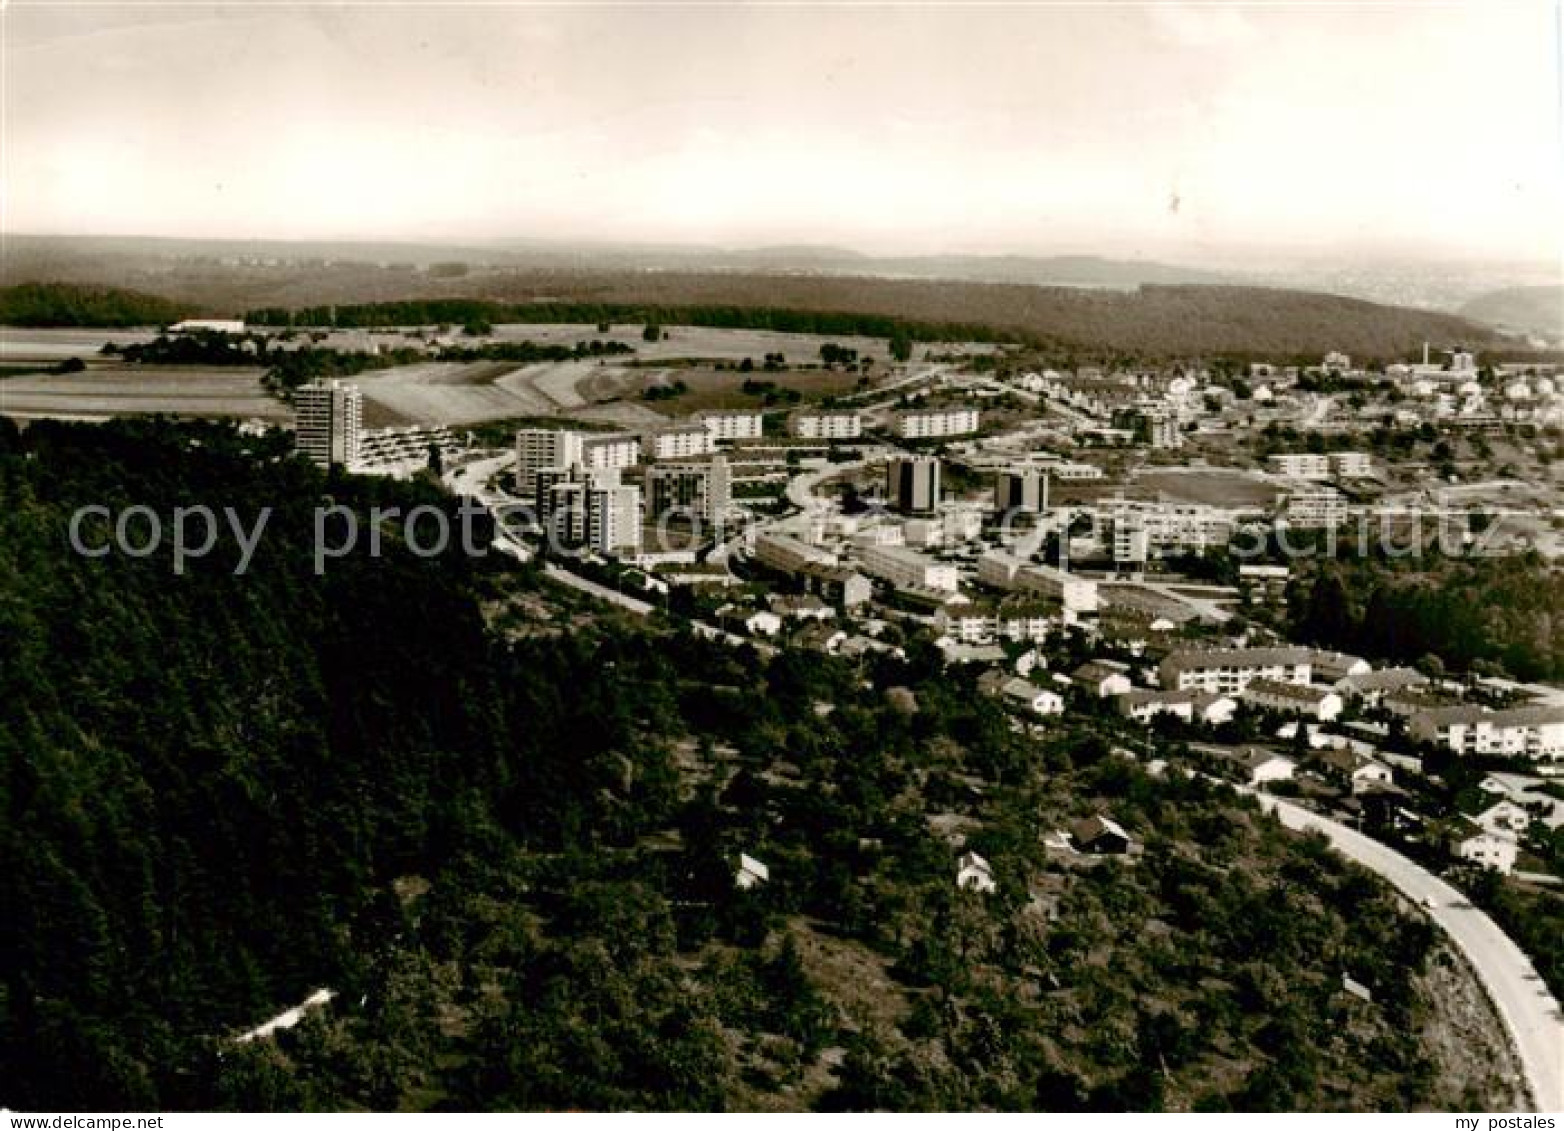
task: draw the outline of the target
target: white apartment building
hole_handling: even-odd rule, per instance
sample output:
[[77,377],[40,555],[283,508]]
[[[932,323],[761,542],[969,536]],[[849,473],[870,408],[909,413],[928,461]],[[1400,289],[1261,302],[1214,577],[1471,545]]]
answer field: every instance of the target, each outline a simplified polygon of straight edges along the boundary
[[536,472],[539,516],[545,530],[562,545],[612,555],[632,554],[639,551],[641,543],[640,488],[619,483],[619,469],[586,469],[577,465],[570,468],[546,468]]
[[1345,479],[1370,477],[1373,473],[1371,456],[1364,452],[1337,452],[1330,454],[1329,458],[1332,470],[1337,478]]
[[991,551],[979,557],[977,572],[979,582],[1002,590],[1034,593],[1051,600],[1058,601],[1066,612],[1072,614],[1095,613],[1100,605],[1097,581],[1075,575],[1051,566],[1031,563],[1001,551]]
[[519,430],[516,435],[517,478],[519,491],[525,496],[535,496],[537,472],[549,468],[566,468],[583,463],[582,433],[561,429],[529,428]]
[[1328,480],[1334,476],[1340,478],[1360,478],[1372,475],[1372,461],[1369,453],[1352,451],[1323,454],[1309,453],[1288,453],[1272,455],[1270,459],[1271,468],[1277,474],[1292,478],[1319,481]]
[[796,573],[809,566],[831,567],[838,563],[835,555],[821,548],[787,535],[772,533],[760,533],[756,539],[752,555],[757,562],[783,573]]
[[858,556],[864,572],[887,582],[897,588],[956,592],[959,588],[959,575],[955,565],[941,562],[901,546],[883,545],[862,548]]
[[1320,481],[1330,478],[1331,469],[1329,457],[1325,454],[1305,453],[1283,453],[1270,456],[1269,461],[1272,470],[1277,474],[1291,478]]
[[1338,526],[1348,520],[1348,505],[1344,496],[1333,488],[1322,487],[1314,489],[1293,491],[1284,496],[1277,520],[1288,526],[1303,529],[1321,529]]
[[801,438],[817,440],[848,440],[862,438],[862,415],[856,412],[846,411],[801,412],[791,419],[792,434]]
[[900,414],[897,419],[897,435],[904,439],[927,439],[969,434],[978,431],[980,418],[978,409],[964,407],[943,408],[909,411]]
[[1282,647],[1278,648],[1226,649],[1203,651],[1176,651],[1164,658],[1158,668],[1158,681],[1164,689],[1183,690],[1192,689],[1227,695],[1239,694],[1255,679],[1306,685],[1310,682],[1312,674],[1312,652],[1303,648]]
[[357,386],[343,384],[337,381],[323,382],[315,381],[296,389],[294,393],[295,427],[295,447],[318,466],[327,467],[334,465],[350,466],[358,462],[362,420],[362,395]]
[[703,424],[691,424],[664,429],[652,434],[648,440],[653,461],[686,459],[710,454],[715,451],[715,434]]
[[627,433],[582,433],[580,446],[582,463],[589,468],[614,468],[623,469],[637,466],[641,461],[641,443],[635,435]]
[[711,411],[698,414],[697,419],[708,431],[715,442],[729,442],[741,440],[760,439],[763,433],[763,418],[760,412],[737,410],[733,411]]
[[1115,561],[1144,561],[1150,552],[1168,549],[1200,551],[1227,546],[1237,522],[1236,512],[1205,504],[1164,502],[1158,503],[1122,502],[1097,509],[1098,522],[1106,521],[1111,531],[1110,541]]
[[1416,739],[1437,744],[1461,754],[1521,757],[1544,761],[1564,760],[1564,707],[1532,706],[1493,711],[1467,706],[1425,710],[1412,715],[1408,722],[1408,732]]

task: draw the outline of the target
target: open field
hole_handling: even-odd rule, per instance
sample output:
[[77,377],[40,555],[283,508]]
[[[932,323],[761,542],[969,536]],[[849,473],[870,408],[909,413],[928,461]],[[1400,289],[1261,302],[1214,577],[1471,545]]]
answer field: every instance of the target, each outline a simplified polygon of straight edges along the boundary
[[155,330],[69,329],[43,329],[0,327],[0,362],[7,363],[35,361],[53,363],[75,357],[87,360],[98,354],[103,345],[109,342],[125,345],[150,342],[157,336]]
[[759,366],[767,353],[782,353],[793,363],[818,361],[820,346],[829,343],[857,350],[859,355],[884,363],[890,361],[886,341],[878,338],[800,334],[748,329],[721,329],[675,325],[662,327],[665,337],[657,342],[643,341],[641,323],[614,323],[609,333],[599,333],[594,325],[513,323],[495,326],[491,339],[503,341],[532,341],[536,343],[572,345],[583,340],[617,341],[634,348],[637,360],[698,359],[738,362],[749,357]]
[[1148,469],[1136,473],[1136,481],[1141,486],[1179,501],[1220,506],[1241,506],[1262,507],[1272,505],[1280,489],[1276,483],[1247,472],[1212,468],[1195,470]]
[[290,418],[288,407],[265,393],[260,383],[260,368],[159,367],[107,365],[72,374],[13,377],[0,382],[0,415],[98,418],[124,414],[167,414],[185,416],[243,417],[282,421]]

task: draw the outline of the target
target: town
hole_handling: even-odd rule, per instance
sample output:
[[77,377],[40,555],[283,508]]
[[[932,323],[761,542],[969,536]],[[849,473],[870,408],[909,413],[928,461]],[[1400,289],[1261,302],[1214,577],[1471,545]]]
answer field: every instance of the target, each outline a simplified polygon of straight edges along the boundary
[[[1564,413],[1553,364],[1484,366],[1467,350],[1424,348],[1419,359],[1364,369],[1334,351],[1312,366],[1066,372],[1022,368],[994,351],[948,361],[932,350],[852,394],[789,408],[708,410],[642,433],[545,425],[518,429],[508,450],[464,447],[453,427],[363,429],[363,391],[349,382],[314,382],[295,391],[297,447],[317,464],[405,476],[438,459],[448,486],[482,501],[498,520],[495,548],[524,560],[541,551],[556,578],[642,614],[676,615],[725,640],[789,645],[846,657],[930,647],[952,674],[1006,705],[1023,731],[1068,713],[1107,714],[1145,732],[1139,754],[1175,738],[1194,769],[1293,799],[1435,861],[1561,882],[1528,866],[1527,835],[1564,826],[1564,690],[1491,676],[1446,677],[1441,670],[1301,646],[1286,638],[1277,609],[1298,565],[1343,543],[1417,554],[1430,531],[1454,554],[1560,554],[1557,494],[1515,464],[1549,454]],[[1502,763],[1456,811],[1443,811],[1424,764],[1439,753]],[[1405,458],[1403,437],[1431,438],[1427,458]],[[244,328],[197,322],[194,332]],[[822,359],[848,353],[827,343]]]

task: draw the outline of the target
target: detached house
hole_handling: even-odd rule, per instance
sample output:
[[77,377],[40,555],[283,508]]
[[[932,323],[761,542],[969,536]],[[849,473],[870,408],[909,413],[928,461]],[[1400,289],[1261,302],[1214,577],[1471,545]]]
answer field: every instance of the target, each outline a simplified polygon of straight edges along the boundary
[[1133,842],[1131,836],[1112,819],[1099,815],[1075,821],[1071,827],[1071,838],[1076,848],[1081,852],[1099,855],[1122,855],[1128,853]]
[[974,852],[966,852],[959,858],[956,882],[958,889],[975,891],[985,895],[997,889],[990,864],[981,856]]
[[1127,666],[1116,662],[1105,660],[1093,660],[1082,665],[1071,674],[1073,684],[1100,698],[1109,698],[1129,692],[1133,685],[1127,674]]
[[741,890],[749,890],[769,882],[769,868],[762,862],[746,854],[740,853],[739,865],[735,875],[735,886]]

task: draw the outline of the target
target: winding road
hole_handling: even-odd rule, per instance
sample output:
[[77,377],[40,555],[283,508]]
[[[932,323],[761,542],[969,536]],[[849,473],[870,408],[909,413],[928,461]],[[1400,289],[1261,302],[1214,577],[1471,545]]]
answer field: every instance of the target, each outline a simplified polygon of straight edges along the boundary
[[1521,1061],[1536,1109],[1546,1112],[1564,1111],[1564,1014],[1528,958],[1488,915],[1471,904],[1464,894],[1398,852],[1338,822],[1272,796],[1251,791],[1265,809],[1276,813],[1284,826],[1298,831],[1319,830],[1340,853],[1377,873],[1418,904],[1445,931],[1473,967],[1508,1030]]

